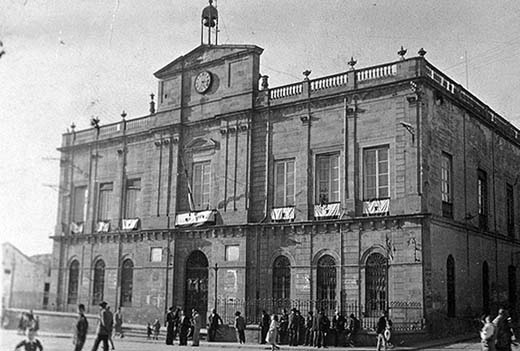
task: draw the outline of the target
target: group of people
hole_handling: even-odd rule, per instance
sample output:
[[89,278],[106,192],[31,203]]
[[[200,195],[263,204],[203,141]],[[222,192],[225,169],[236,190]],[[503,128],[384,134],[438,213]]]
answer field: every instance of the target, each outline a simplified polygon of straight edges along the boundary
[[516,338],[513,329],[510,316],[506,309],[501,308],[498,312],[498,315],[493,321],[490,315],[486,315],[483,319],[483,326],[480,332],[482,351],[511,351],[511,345],[515,342]]
[[[123,322],[123,316],[120,308],[119,307],[114,315],[111,311],[110,306],[103,300],[99,305],[100,309],[98,323],[96,331],[96,337],[91,351],[97,351],[100,343],[103,343],[103,350],[106,351],[109,349],[109,343],[113,351],[115,348],[112,337],[112,335],[122,338],[124,337],[122,328]],[[88,321],[84,315],[85,309],[85,305],[81,304],[77,306],[79,315],[76,325],[76,335],[74,339],[75,347],[75,351],[81,351],[85,342],[86,336],[88,329]]]
[[15,346],[15,350],[21,349],[26,350],[37,351],[35,350],[43,351],[43,346],[40,341],[36,337],[37,332],[39,329],[39,317],[34,315],[33,311],[31,310],[28,312],[23,312],[20,317],[18,327],[18,334],[26,334],[26,338],[20,342]]
[[202,326],[201,316],[196,308],[192,309],[191,314],[185,313],[184,309],[178,308],[170,307],[165,319],[165,325],[167,329],[166,336],[166,345],[173,345],[178,334],[179,338],[179,345],[187,345],[188,338],[191,334],[192,340],[192,346],[199,346],[200,340],[200,330]]
[[261,344],[270,343],[273,350],[279,348],[278,343],[293,346],[303,345],[316,347],[318,348],[327,347],[327,339],[329,334],[333,335],[334,339],[334,346],[354,346],[357,333],[361,328],[361,324],[358,318],[351,313],[347,321],[337,310],[331,322],[325,314],[323,310],[318,310],[315,315],[310,310],[305,319],[298,310],[294,307],[288,314],[285,308],[279,318],[275,313],[271,317],[264,309],[260,323],[261,333]]

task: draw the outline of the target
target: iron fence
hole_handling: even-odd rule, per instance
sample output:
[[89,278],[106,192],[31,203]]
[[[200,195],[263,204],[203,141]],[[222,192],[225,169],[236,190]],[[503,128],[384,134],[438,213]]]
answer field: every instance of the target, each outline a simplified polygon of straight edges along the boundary
[[[336,309],[346,318],[351,314],[353,314],[360,319],[363,329],[368,330],[374,330],[382,311],[366,311],[363,304],[353,301],[325,300],[289,299],[275,299],[271,298],[259,299],[241,299],[221,297],[217,299],[217,311],[226,324],[234,324],[235,312],[240,311],[247,324],[260,324],[263,309],[270,314],[275,314],[282,315],[284,308],[288,313],[293,308],[299,310],[302,316],[306,318],[308,311],[313,311],[323,310],[331,321]],[[393,330],[405,331],[422,330],[424,326],[423,311],[421,302],[397,301],[393,301],[388,304],[389,315],[393,323]]]

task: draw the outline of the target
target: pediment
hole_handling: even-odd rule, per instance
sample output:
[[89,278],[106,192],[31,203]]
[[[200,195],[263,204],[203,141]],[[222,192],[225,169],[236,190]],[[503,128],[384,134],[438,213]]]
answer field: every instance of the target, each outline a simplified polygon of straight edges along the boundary
[[196,138],[192,140],[187,144],[186,143],[185,149],[194,153],[199,152],[218,149],[220,145],[219,144],[218,142],[210,138]]
[[230,57],[244,55],[250,53],[255,53],[259,55],[263,52],[263,49],[254,45],[201,45],[184,55],[179,57],[167,65],[155,72],[154,76],[160,79],[163,79],[169,76],[192,67],[203,65]]

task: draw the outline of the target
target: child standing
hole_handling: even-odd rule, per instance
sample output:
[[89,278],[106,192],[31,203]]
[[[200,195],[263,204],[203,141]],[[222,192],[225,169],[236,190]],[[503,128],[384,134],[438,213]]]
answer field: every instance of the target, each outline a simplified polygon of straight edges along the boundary
[[23,347],[23,351],[34,351],[38,350],[43,351],[43,347],[39,340],[35,338],[35,331],[32,329],[27,328],[26,333],[27,338],[16,345],[15,350],[15,351]]
[[154,332],[154,339],[156,340],[160,339],[158,338],[159,336],[161,324],[159,320],[160,319],[156,319],[153,324]]
[[151,339],[152,331],[152,327],[150,323],[147,323],[147,340],[150,340]]
[[238,339],[240,344],[245,344],[245,329],[246,325],[245,324],[245,319],[241,316],[241,312],[236,310],[235,314],[236,318],[235,319],[235,325],[234,325],[238,335]]

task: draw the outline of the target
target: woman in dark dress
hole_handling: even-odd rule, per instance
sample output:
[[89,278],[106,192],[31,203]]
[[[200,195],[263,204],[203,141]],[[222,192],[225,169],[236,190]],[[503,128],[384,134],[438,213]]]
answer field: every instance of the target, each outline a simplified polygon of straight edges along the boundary
[[165,326],[167,327],[166,342],[167,345],[173,345],[173,341],[175,337],[176,321],[175,317],[174,308],[170,307],[165,319]]

